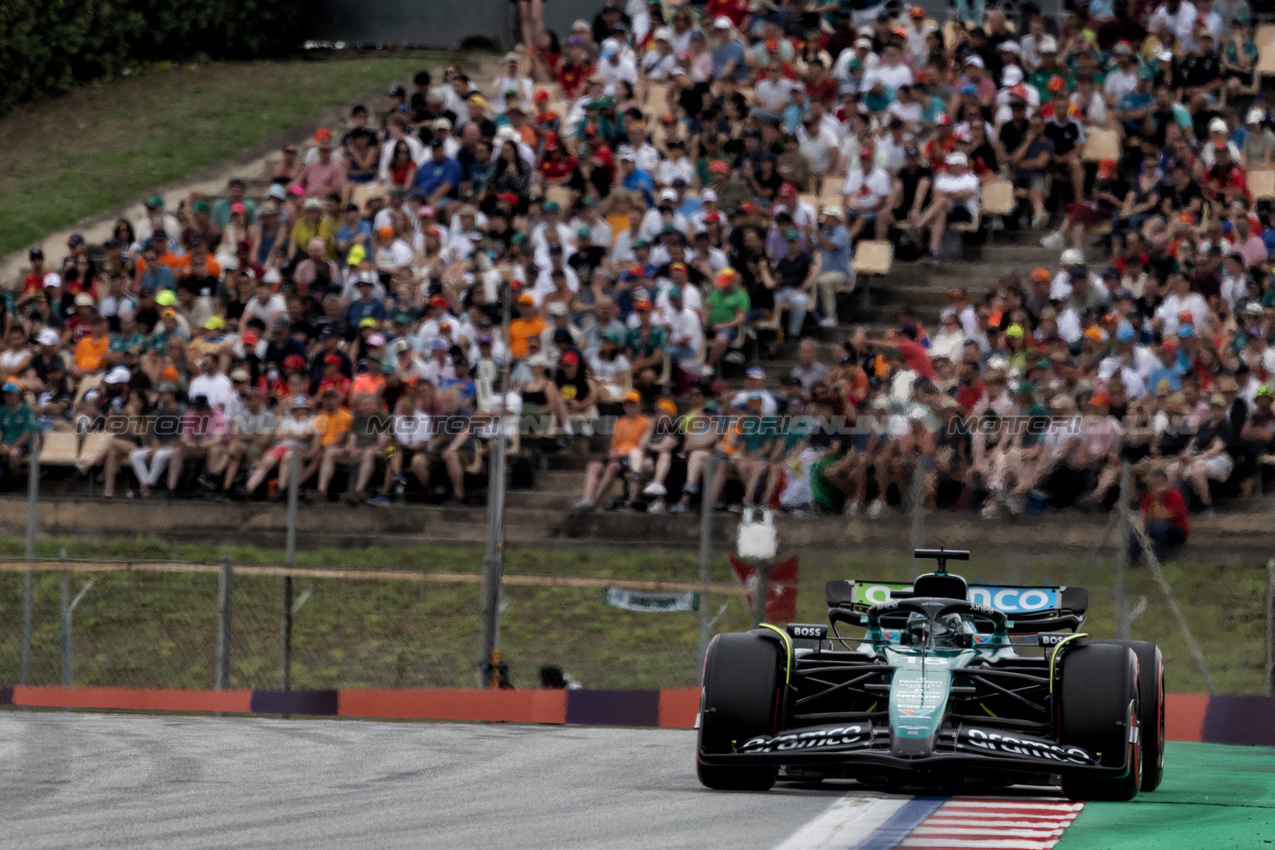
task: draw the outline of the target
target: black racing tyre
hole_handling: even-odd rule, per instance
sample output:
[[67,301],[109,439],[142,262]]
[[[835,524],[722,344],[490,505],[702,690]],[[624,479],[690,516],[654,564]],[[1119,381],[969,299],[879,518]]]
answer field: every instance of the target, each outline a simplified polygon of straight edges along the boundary
[[[761,635],[753,633],[720,634],[710,644],[706,655],[697,753],[726,754],[733,752],[733,745],[760,735],[772,735],[776,732],[778,699],[784,683],[784,653],[776,643]],[[702,785],[718,790],[768,790],[775,783],[777,768],[772,766],[705,765],[697,755],[697,773]]]
[[1073,800],[1126,801],[1136,797],[1141,784],[1141,755],[1140,734],[1129,742],[1129,726],[1139,722],[1138,658],[1132,650],[1122,645],[1086,643],[1066,651],[1062,659],[1059,684],[1060,744],[1076,746],[1096,755],[1103,766],[1112,767],[1128,762],[1130,769],[1125,776],[1117,778],[1099,778],[1088,776],[1062,776],[1063,793]]
[[1164,771],[1165,690],[1163,657],[1157,645],[1146,641],[1096,640],[1088,643],[1123,645],[1132,650],[1138,658],[1139,666],[1140,724],[1140,742],[1142,749],[1142,774],[1140,790],[1146,792],[1155,791],[1162,782]]

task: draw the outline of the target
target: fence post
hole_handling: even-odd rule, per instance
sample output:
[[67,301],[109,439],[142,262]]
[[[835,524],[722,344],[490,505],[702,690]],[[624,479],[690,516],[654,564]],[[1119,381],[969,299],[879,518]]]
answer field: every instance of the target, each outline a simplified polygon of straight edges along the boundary
[[233,583],[233,560],[226,556],[220,562],[219,585],[219,614],[217,644],[216,691],[228,689],[231,657],[231,646]]
[[[711,451],[707,457],[701,478],[701,514],[699,550],[699,581],[706,586],[711,581],[710,566],[711,557],[712,513],[709,483],[713,478],[717,461],[716,457]],[[701,595],[701,604],[699,609],[698,668],[702,672],[710,636],[710,618],[707,593]]]
[[[293,450],[290,454],[290,462],[287,516],[287,530],[285,554],[285,565],[290,568],[295,566],[300,474],[300,450]],[[293,602],[294,588],[293,577],[289,574],[284,577],[284,612],[281,660],[281,690],[289,692],[291,685],[291,669],[293,618]]]
[[1115,617],[1116,637],[1122,640],[1130,640],[1131,632],[1128,592],[1126,580],[1130,554],[1131,531],[1128,507],[1130,499],[1130,465],[1125,461],[1122,465],[1119,489],[1119,499],[1116,509],[1119,513],[1119,539],[1116,557]]
[[69,573],[65,570],[60,573],[60,600],[62,651],[62,684],[64,688],[70,688],[72,682],[71,659],[71,631],[69,585]]
[[69,571],[62,571],[60,581],[61,603],[63,688],[71,688],[73,684],[72,657],[73,612],[85,595],[95,583],[95,579],[90,578],[76,596],[72,600],[69,595]]
[[753,628],[757,627],[766,620],[766,604],[768,595],[769,573],[771,566],[770,561],[763,561],[757,564],[755,573],[756,579],[753,616]]
[[[33,437],[28,472],[28,513],[26,543],[26,559],[31,562],[35,559],[39,488],[39,440]],[[19,683],[24,686],[29,684],[31,646],[33,627],[34,599],[34,571],[27,570],[24,577],[24,599],[23,622],[21,638]]]
[[925,548],[925,498],[924,477],[926,473],[924,466],[925,458],[920,458],[916,465],[910,487],[911,511],[911,546],[913,550]]
[[1275,696],[1275,557],[1267,562],[1266,630],[1267,634],[1267,652],[1265,676],[1265,692],[1267,696]]

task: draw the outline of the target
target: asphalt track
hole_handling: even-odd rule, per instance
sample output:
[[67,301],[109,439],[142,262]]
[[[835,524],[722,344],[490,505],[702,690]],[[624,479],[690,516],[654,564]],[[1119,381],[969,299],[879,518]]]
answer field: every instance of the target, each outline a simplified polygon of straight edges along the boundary
[[762,795],[707,792],[697,783],[693,767],[694,733],[689,731],[188,717],[12,712],[0,716],[0,848],[298,847],[595,848],[768,848],[777,845],[844,795],[846,789],[778,788]]

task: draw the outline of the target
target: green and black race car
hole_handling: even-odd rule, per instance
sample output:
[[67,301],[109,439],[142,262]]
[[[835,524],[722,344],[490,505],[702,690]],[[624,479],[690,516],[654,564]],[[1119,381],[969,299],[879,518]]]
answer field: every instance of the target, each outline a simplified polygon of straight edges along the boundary
[[1088,602],[1088,591],[1067,587],[973,586],[945,570],[947,560],[969,560],[968,551],[916,550],[915,557],[937,560],[937,569],[908,585],[833,580],[825,587],[831,625],[770,626],[715,637],[706,654],[698,731],[697,770],[703,785],[722,790],[766,790],[778,779],[852,778],[878,785],[931,788],[958,785],[1059,784],[1068,797],[1081,800],[1127,800],[1158,787],[1163,775],[1164,707],[1163,660],[1155,643],[1091,639],[1079,631]]

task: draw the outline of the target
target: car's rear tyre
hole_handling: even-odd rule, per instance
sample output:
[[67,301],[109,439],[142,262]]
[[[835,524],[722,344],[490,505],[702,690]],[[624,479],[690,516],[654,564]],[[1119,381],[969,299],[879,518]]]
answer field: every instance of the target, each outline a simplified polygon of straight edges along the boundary
[[[751,633],[718,635],[709,646],[705,663],[699,735],[699,753],[730,754],[736,743],[741,744],[754,737],[774,734],[778,720],[778,702],[784,679],[782,650],[776,643],[761,635]],[[768,790],[775,783],[777,768],[773,766],[706,765],[697,754],[697,774],[703,785],[718,790]]]
[[1074,800],[1128,801],[1137,795],[1141,782],[1141,758],[1140,734],[1130,741],[1129,726],[1139,723],[1138,659],[1133,650],[1121,645],[1086,643],[1065,652],[1058,686],[1060,706],[1060,744],[1079,747],[1097,756],[1102,766],[1113,767],[1128,763],[1130,769],[1125,776],[1117,778],[1099,778],[1087,776],[1063,776],[1062,786],[1065,795]]
[[1142,774],[1140,790],[1146,792],[1155,791],[1163,781],[1164,761],[1165,698],[1163,657],[1157,645],[1146,641],[1099,640],[1088,642],[1092,644],[1104,644],[1123,645],[1134,651],[1139,663],[1140,729],[1140,743],[1142,750]]

